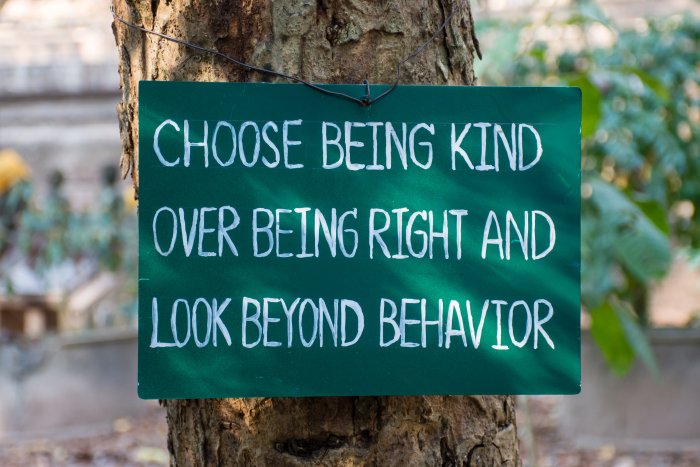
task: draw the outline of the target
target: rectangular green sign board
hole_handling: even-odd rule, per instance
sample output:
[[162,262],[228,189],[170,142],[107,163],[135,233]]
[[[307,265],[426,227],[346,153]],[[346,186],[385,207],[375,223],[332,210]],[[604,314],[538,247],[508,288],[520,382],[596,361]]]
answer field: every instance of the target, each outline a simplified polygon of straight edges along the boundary
[[[300,84],[141,82],[139,90],[140,248],[139,283],[139,395],[144,398],[190,398],[266,396],[578,393],[580,386],[580,150],[581,94],[577,88],[510,88],[427,86],[401,86],[380,102],[367,107],[319,93]],[[365,86],[341,85],[330,88],[362,97]],[[372,86],[373,96],[387,88]]]

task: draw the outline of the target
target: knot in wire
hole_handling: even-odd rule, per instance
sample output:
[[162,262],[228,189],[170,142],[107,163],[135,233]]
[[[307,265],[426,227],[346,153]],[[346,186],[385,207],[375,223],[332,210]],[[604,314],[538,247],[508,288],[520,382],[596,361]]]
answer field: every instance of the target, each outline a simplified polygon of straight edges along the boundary
[[369,81],[366,79],[360,83],[365,85],[365,89],[366,89],[365,95],[362,99],[362,103],[363,107],[367,107],[371,105],[373,101],[371,97],[371,93]]

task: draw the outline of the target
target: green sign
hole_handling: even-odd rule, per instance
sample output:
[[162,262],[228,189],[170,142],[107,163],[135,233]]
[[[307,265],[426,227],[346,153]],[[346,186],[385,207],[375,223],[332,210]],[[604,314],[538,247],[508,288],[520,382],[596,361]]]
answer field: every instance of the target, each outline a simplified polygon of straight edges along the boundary
[[[141,82],[139,90],[140,244],[139,295],[139,395],[144,398],[190,398],[266,396],[578,393],[580,385],[580,166],[581,93],[577,88],[504,88],[432,86],[401,86],[379,103],[366,107],[322,94],[300,85],[225,83]],[[362,97],[364,86],[344,85],[331,88]],[[373,86],[373,96],[387,87]]]

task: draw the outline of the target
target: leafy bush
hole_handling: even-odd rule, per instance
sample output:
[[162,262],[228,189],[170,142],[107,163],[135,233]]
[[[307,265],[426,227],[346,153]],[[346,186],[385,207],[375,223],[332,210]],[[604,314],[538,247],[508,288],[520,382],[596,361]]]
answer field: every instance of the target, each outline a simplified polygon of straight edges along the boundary
[[[8,272],[21,268],[31,271],[30,283],[39,283],[41,288],[33,293],[46,292],[55,289],[65,292],[78,285],[99,269],[121,272],[132,278],[136,277],[137,247],[137,235],[135,206],[129,206],[117,184],[117,170],[109,166],[103,173],[103,183],[99,195],[89,211],[75,210],[63,193],[63,174],[54,171],[49,178],[49,189],[47,195],[40,200],[33,196],[33,185],[26,177],[15,180],[0,193],[0,265]],[[0,291],[10,295],[16,292],[20,284],[13,283],[12,274],[4,274],[0,278]],[[132,280],[127,283],[126,299],[125,312],[135,310],[136,283]]]
[[583,40],[592,28],[605,28],[614,41],[609,47],[583,47],[574,43],[559,51],[560,43],[529,42],[533,29],[527,24],[480,23],[481,36],[496,36],[497,55],[485,50],[486,61],[477,72],[483,84],[510,85],[569,85],[581,87],[583,95],[582,143],[582,300],[591,317],[591,333],[615,373],[626,373],[638,355],[650,368],[655,369],[654,360],[640,326],[647,322],[647,291],[653,281],[664,276],[670,266],[672,244],[693,250],[700,246],[700,85],[700,20],[687,15],[645,21],[633,30],[619,28],[592,3],[580,2],[569,18],[559,22],[546,21],[547,27],[575,29]]

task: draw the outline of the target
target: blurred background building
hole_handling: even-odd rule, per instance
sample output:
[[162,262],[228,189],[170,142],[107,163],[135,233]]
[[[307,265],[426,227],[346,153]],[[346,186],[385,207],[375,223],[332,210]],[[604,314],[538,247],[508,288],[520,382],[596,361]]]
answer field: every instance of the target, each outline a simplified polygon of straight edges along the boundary
[[[121,149],[114,109],[119,99],[117,59],[110,27],[111,19],[107,1],[71,0],[5,0],[0,12],[0,147],[15,149],[32,169],[32,179],[43,182],[53,170],[60,170],[66,178],[66,193],[72,203],[82,206],[94,199],[95,187],[99,182],[101,169],[106,165],[115,165]],[[36,183],[42,194],[46,188],[44,183]]]

